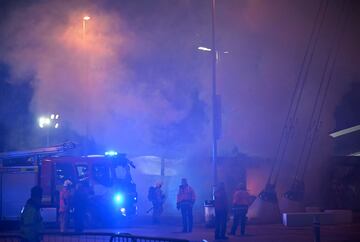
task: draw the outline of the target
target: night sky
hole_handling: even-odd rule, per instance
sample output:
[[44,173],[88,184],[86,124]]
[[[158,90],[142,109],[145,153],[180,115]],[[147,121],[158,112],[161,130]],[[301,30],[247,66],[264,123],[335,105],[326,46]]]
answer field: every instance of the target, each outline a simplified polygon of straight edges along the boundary
[[[211,0],[162,0],[46,1],[2,1],[0,9],[0,133],[1,137],[0,146],[1,151],[43,146],[45,138],[44,130],[37,128],[37,117],[58,112],[61,116],[61,129],[51,131],[51,144],[59,143],[68,140],[83,142],[87,126],[93,153],[112,148],[134,155],[164,154],[179,157],[187,157],[198,153],[211,156],[211,53],[198,51],[197,46],[211,46]],[[217,82],[222,104],[222,133],[219,143],[219,154],[228,155],[236,146],[241,153],[273,160],[298,75],[319,7],[325,1],[249,0],[227,0],[217,2],[216,15],[216,34],[217,48],[220,53]],[[339,117],[335,121],[335,111],[345,97],[360,80],[360,30],[359,26],[360,6],[358,1],[340,1],[329,1],[308,71],[287,154],[289,158],[299,155],[299,148],[306,136],[306,130],[329,53],[335,49],[335,40],[341,35],[340,46],[334,67],[328,70],[332,76],[314,149],[322,156],[333,152],[332,143],[328,135],[332,131],[360,123],[358,109],[349,108],[345,111],[337,111]],[[355,107],[359,100],[350,98],[346,107]],[[87,22],[85,34],[82,25],[85,14],[92,18]]]

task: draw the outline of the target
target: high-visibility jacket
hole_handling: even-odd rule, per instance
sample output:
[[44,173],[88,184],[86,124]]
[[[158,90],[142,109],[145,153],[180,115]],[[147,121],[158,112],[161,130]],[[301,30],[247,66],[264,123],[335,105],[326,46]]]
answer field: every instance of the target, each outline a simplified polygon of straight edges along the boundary
[[31,199],[29,199],[26,204],[22,211],[20,219],[20,231],[23,237],[30,242],[36,242],[40,241],[40,233],[42,232],[43,228],[42,218],[40,212],[40,207]]
[[233,195],[233,202],[232,200],[233,206],[248,206],[251,202],[251,197],[249,193],[245,190],[236,190]]
[[69,189],[63,188],[60,192],[59,210],[59,212],[68,212],[70,209],[70,205],[71,193]]
[[194,190],[189,185],[185,186],[181,186],[183,185],[179,186],[179,190],[177,196],[177,203],[181,203],[188,202],[192,204],[195,202],[196,198]]

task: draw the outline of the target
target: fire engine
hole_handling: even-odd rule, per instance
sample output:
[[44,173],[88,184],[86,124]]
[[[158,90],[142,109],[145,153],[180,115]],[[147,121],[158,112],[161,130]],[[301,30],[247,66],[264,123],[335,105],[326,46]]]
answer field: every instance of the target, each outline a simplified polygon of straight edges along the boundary
[[95,225],[111,223],[115,223],[136,215],[137,209],[137,198],[136,185],[133,181],[131,175],[131,169],[135,167],[132,161],[126,158],[126,155],[113,152],[107,152],[103,155],[79,156],[60,156],[60,154],[76,147],[73,143],[65,143],[61,145],[25,151],[8,152],[0,154],[0,201],[1,206],[0,213],[2,221],[11,220],[18,220],[22,208],[26,201],[30,195],[30,189],[35,185],[40,185],[43,189],[42,209],[41,210],[45,222],[57,222],[57,211],[59,203],[59,192],[62,188],[65,180],[70,180],[75,188],[75,184],[81,183],[87,188],[89,197],[87,207],[87,223]]

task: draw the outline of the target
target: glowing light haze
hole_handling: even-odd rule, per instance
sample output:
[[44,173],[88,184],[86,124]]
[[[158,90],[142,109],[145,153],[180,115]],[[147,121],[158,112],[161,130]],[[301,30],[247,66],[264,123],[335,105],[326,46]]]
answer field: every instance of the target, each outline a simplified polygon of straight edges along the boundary
[[[101,2],[53,0],[14,4],[2,25],[1,33],[2,39],[1,60],[11,66],[11,82],[31,81],[34,91],[32,102],[32,112],[40,114],[55,110],[62,114],[62,120],[80,135],[85,135],[88,124],[89,134],[98,143],[122,151],[144,155],[159,151],[159,147],[173,140],[190,144],[191,149],[203,149],[210,155],[209,127],[210,123],[210,53],[198,51],[198,46],[210,46],[210,1],[137,1],[105,1]],[[230,0],[225,2],[219,1],[217,8],[217,31],[219,52],[228,52],[219,56],[218,75],[218,91],[222,98],[223,131],[219,145],[220,153],[227,152],[237,145],[242,152],[267,157],[273,157],[296,78],[318,5],[320,1],[244,1]],[[321,137],[325,137],[333,128],[332,114],[337,102],[348,86],[349,77],[358,73],[359,51],[352,48],[359,39],[359,31],[355,24],[357,18],[351,15],[336,69],[324,116]],[[337,3],[331,3],[320,41],[305,90],[293,145],[294,153],[301,141],[329,46],[338,10]],[[160,141],[155,139],[160,136],[157,130],[164,136]],[[81,26],[86,20],[86,32]]]

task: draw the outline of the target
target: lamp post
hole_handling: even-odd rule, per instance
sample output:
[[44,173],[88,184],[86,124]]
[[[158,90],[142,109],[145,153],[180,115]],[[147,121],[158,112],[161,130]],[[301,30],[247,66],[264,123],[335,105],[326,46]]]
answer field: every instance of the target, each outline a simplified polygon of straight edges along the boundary
[[83,38],[85,38],[86,32],[86,25],[87,21],[91,20],[90,19],[90,16],[87,15],[83,17],[82,28],[83,26]]
[[[219,96],[215,93],[217,93],[216,89],[217,85],[216,86],[217,78],[217,62],[219,58],[219,54],[216,48],[216,41],[215,34],[216,27],[215,29],[216,9],[216,0],[211,0],[211,30],[211,48],[203,46],[199,46],[197,49],[201,51],[207,52],[211,52],[212,60],[212,82],[211,80],[212,90],[211,100],[212,106],[212,172],[213,188],[213,192],[217,182],[217,155],[218,157],[217,141],[219,137],[219,115],[218,111],[219,103]],[[222,53],[226,54],[230,52],[226,51]]]
[[216,0],[212,0],[212,34],[212,159],[213,175],[212,173],[213,179],[213,189],[214,189],[217,183],[217,152],[218,154],[217,145],[217,127],[216,123],[215,123],[217,119],[216,100],[216,86],[217,68],[216,70],[217,58],[215,32],[215,22],[216,4]]
[[[89,132],[89,105],[87,105],[86,109],[85,107],[86,113],[85,134],[85,154],[89,153],[88,152],[88,148]],[[87,23],[90,19],[90,16],[86,15],[83,17],[82,24],[82,28],[83,32],[82,34],[84,49],[86,46],[86,37]],[[89,79],[88,74],[88,70],[89,64],[87,59],[84,63],[85,77],[85,81],[87,84]],[[88,98],[90,98],[90,95],[88,95]]]

